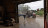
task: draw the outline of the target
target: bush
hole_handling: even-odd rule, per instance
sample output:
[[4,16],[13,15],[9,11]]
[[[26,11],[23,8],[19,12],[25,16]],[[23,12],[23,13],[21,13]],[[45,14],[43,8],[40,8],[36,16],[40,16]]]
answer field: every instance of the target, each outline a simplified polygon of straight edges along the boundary
[[44,12],[45,11],[40,10],[42,11],[35,12],[33,12],[37,14],[35,15],[38,15],[43,16]]

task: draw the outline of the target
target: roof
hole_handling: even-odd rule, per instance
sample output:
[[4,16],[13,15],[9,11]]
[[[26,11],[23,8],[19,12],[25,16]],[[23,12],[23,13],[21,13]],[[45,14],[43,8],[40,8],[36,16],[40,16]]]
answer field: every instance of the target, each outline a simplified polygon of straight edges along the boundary
[[3,0],[5,4],[8,4],[6,5],[14,3],[18,4],[22,4],[30,2],[38,1],[40,0]]
[[40,0],[19,0],[15,2],[19,3],[17,4],[22,4],[30,2],[38,1]]
[[0,5],[6,4],[4,5],[13,4],[11,3],[15,4],[13,3],[20,4],[29,3],[29,2],[40,1],[38,0],[0,0]]

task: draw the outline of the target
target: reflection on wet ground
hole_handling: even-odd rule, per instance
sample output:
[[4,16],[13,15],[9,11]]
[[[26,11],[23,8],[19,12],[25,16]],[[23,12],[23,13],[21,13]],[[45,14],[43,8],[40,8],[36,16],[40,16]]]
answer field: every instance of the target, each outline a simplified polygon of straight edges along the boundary
[[6,27],[0,25],[0,28],[44,28],[44,17],[40,17],[32,18],[25,18],[25,21],[22,15],[20,18],[19,16],[19,23],[16,24],[16,26]]
[[19,25],[20,23],[19,27],[22,28],[44,28],[44,17],[40,17],[32,18],[26,18],[25,21],[23,17],[20,17],[19,20]]

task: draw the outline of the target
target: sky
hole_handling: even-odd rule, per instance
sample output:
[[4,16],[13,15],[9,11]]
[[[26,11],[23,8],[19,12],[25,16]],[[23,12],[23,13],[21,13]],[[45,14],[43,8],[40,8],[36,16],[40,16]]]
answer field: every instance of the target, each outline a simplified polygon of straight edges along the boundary
[[26,5],[27,5],[32,9],[29,9],[29,10],[33,9],[31,10],[37,10],[38,8],[41,9],[39,8],[44,8],[44,0],[40,0],[42,1],[38,1],[27,3],[23,4]]

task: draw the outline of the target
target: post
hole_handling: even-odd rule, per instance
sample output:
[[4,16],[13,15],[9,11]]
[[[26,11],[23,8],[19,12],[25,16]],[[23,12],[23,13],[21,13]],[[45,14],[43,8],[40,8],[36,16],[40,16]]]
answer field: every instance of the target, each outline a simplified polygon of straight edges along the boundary
[[16,13],[16,23],[19,23],[18,11],[18,4],[15,3]]

